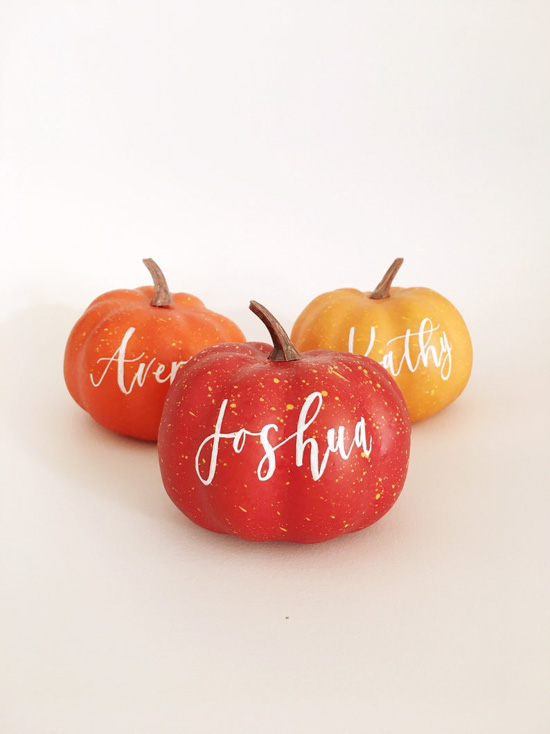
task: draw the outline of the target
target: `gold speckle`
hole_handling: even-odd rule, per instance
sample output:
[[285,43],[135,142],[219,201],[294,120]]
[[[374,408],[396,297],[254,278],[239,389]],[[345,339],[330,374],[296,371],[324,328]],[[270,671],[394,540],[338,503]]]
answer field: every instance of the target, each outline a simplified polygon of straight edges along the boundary
[[247,511],[244,507],[240,506],[238,506],[241,511],[245,513],[247,513]]
[[286,405],[286,410],[292,410],[294,409],[294,405],[289,403],[289,404]]
[[279,378],[275,378],[277,377],[273,378],[273,382],[275,383],[279,383],[280,382]]
[[337,376],[347,382],[349,382],[349,380],[332,367],[330,367],[329,370],[329,374],[332,374]]

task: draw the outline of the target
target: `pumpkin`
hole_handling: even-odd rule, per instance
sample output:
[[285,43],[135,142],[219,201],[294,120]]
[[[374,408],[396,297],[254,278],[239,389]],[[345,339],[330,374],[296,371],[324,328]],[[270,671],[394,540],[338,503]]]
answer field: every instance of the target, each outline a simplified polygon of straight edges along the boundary
[[429,417],[446,407],[458,397],[467,384],[472,369],[472,345],[467,327],[461,315],[449,300],[433,290],[423,287],[393,287],[392,282],[403,262],[399,257],[392,264],[375,290],[366,292],[351,288],[338,289],[318,296],[300,314],[292,330],[291,339],[299,350],[330,349],[337,351],[346,350],[373,358],[391,374],[403,393],[413,423]]
[[170,385],[181,367],[195,354],[207,346],[228,341],[241,343],[245,338],[239,327],[226,317],[208,310],[199,298],[186,293],[170,293],[163,273],[153,259],[145,259],[144,263],[152,275],[154,286],[108,291],[93,301],[72,329],[65,349],[64,374],[67,387],[74,400],[100,424],[114,432],[149,441],[156,441],[163,404]]
[[323,350],[298,353],[275,316],[254,300],[250,309],[265,323],[274,343],[225,344],[209,347],[191,359],[180,371],[166,398],[159,432],[158,451],[163,482],[171,499],[188,518],[205,529],[253,541],[277,540],[300,543],[316,543],[360,530],[380,519],[395,504],[406,478],[410,445],[410,421],[405,403],[396,383],[380,365],[362,356]]

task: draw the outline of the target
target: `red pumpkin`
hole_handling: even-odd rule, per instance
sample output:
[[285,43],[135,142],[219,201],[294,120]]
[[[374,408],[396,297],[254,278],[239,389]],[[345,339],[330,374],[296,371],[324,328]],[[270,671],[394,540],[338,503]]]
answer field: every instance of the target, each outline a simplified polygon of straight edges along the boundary
[[312,544],[359,530],[377,521],[393,506],[402,489],[407,470],[410,444],[410,419],[402,396],[392,377],[375,361],[360,355],[321,350],[299,354],[276,319],[260,305],[252,301],[251,308],[265,323],[273,337],[274,348],[262,343],[226,344],[210,347],[194,357],[181,369],[167,396],[160,425],[158,448],[163,481],[170,498],[187,517],[204,528],[254,541],[278,540]]
[[71,331],[65,351],[64,372],[67,386],[74,400],[99,423],[114,432],[150,441],[156,440],[163,404],[169,387],[179,369],[191,356],[207,346],[226,341],[244,341],[244,335],[232,321],[207,309],[199,298],[185,293],[170,293],[163,274],[152,259],[143,261],[151,273],[155,284],[133,290],[124,289],[107,292],[94,300]]

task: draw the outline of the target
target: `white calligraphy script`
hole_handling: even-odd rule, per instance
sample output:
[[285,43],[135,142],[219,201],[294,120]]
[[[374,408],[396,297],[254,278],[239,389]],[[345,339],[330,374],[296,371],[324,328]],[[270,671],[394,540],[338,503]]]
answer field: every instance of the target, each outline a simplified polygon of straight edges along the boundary
[[[258,437],[265,453],[257,467],[257,476],[260,481],[266,481],[272,477],[276,468],[276,453],[281,447],[290,442],[295,442],[295,462],[298,467],[303,466],[305,449],[309,447],[310,466],[312,477],[315,481],[319,480],[325,471],[331,454],[339,453],[343,460],[348,460],[355,448],[361,450],[361,456],[369,459],[372,449],[372,437],[367,440],[365,420],[362,416],[355,426],[353,439],[346,449],[345,426],[328,429],[326,434],[327,448],[320,459],[319,446],[315,438],[305,438],[305,432],[314,422],[322,408],[323,398],[321,392],[312,392],[305,400],[299,415],[295,432],[275,444],[270,443],[270,434],[278,432],[279,428],[275,423],[266,424],[259,432],[251,432],[244,428],[232,432],[224,433],[222,427],[228,399],[222,401],[217,419],[214,432],[201,443],[195,458],[195,468],[200,481],[205,485],[211,485],[215,475],[220,444],[221,440],[231,440],[233,452],[242,453],[248,437]],[[201,465],[204,461],[208,463],[208,473],[206,478],[201,471]],[[210,448],[209,460],[202,455]]]
[[156,368],[152,370],[153,364],[158,360],[154,357],[147,362],[140,362],[134,375],[128,385],[124,369],[127,364],[135,363],[142,359],[145,353],[143,351],[139,356],[132,358],[126,358],[126,351],[129,340],[136,330],[134,326],[126,331],[120,345],[111,356],[98,358],[97,363],[106,362],[103,372],[97,381],[90,372],[90,379],[94,387],[100,387],[112,365],[116,370],[117,384],[122,393],[129,395],[136,386],[143,387],[148,376],[152,376],[158,383],[172,383],[180,367],[187,362],[184,361],[172,361],[169,369],[165,364],[157,362]]
[[[396,378],[405,366],[412,373],[417,371],[422,364],[426,368],[431,360],[435,366],[439,368],[442,380],[446,380],[450,377],[452,366],[451,352],[452,348],[445,331],[441,329],[441,335],[436,335],[440,328],[439,324],[435,326],[429,318],[423,318],[418,331],[414,332],[409,329],[402,335],[392,338],[385,343],[388,347],[394,343],[402,349],[402,355],[399,359],[394,352],[395,346],[385,353],[379,363]],[[369,344],[363,356],[369,356],[374,346],[376,338],[376,327],[371,325]],[[348,346],[349,351],[354,353],[355,327],[351,327],[349,335]],[[411,347],[415,341],[415,337],[418,350],[418,357],[414,362],[411,353]]]

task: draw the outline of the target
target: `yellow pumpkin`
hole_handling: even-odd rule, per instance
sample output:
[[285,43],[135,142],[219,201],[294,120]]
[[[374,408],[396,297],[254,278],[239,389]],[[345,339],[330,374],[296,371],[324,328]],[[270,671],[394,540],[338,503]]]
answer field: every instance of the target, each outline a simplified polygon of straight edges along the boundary
[[466,324],[457,309],[439,293],[424,287],[392,288],[392,282],[403,261],[401,257],[393,263],[376,289],[369,293],[350,288],[339,289],[320,295],[311,302],[299,316],[292,331],[291,340],[299,350],[329,349],[366,355],[380,363],[394,377],[404,396],[413,422],[429,417],[444,408],[457,398],[468,382],[472,365],[472,344]]

